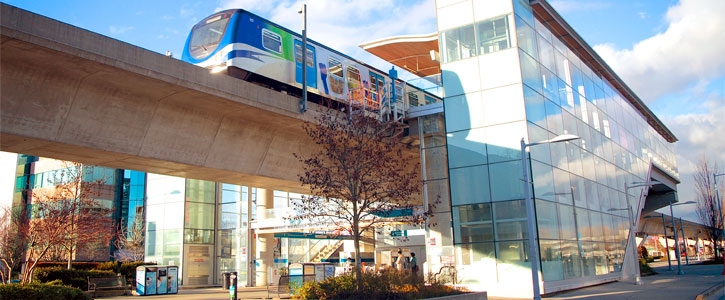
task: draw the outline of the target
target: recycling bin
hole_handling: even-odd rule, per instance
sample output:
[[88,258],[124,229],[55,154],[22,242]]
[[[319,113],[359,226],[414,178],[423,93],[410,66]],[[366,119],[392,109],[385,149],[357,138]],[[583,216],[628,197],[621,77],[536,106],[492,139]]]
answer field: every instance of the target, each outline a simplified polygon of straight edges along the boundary
[[167,294],[168,290],[167,281],[168,280],[167,275],[167,267],[164,267],[161,266],[157,267],[157,278],[156,282],[157,286],[156,291],[157,294]]
[[136,268],[136,291],[138,295],[153,295],[157,294],[157,282],[156,284],[157,276],[157,272],[158,268],[155,266],[140,266]]
[[168,283],[167,281],[168,289],[168,293],[170,294],[174,294],[178,293],[178,266],[168,266],[167,269],[167,273]]
[[158,266],[140,266],[136,268],[136,293],[141,296],[163,294],[174,294],[178,293],[178,266]]

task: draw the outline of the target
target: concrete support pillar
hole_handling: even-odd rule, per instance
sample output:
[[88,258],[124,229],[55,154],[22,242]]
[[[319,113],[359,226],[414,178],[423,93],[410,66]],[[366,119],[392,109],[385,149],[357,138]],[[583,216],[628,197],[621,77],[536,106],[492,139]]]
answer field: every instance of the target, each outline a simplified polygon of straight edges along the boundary
[[[273,234],[257,234],[255,251],[256,257],[256,274],[255,286],[266,286],[269,280],[269,268],[273,266],[274,260],[274,239]],[[258,220],[264,220],[266,217],[266,210],[274,208],[274,203],[273,190],[257,188],[257,210],[256,215]]]

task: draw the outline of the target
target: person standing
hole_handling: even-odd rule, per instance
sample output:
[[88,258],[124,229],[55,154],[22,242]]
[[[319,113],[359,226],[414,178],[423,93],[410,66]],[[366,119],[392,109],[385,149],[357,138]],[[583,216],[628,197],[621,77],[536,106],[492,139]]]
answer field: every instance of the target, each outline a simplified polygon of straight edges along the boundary
[[396,262],[396,267],[398,271],[403,271],[404,267],[404,257],[402,253],[402,249],[398,249],[398,254]]
[[417,258],[415,257],[415,253],[411,252],[411,262],[410,260],[411,271],[414,276],[417,276],[418,269],[419,269],[417,265]]

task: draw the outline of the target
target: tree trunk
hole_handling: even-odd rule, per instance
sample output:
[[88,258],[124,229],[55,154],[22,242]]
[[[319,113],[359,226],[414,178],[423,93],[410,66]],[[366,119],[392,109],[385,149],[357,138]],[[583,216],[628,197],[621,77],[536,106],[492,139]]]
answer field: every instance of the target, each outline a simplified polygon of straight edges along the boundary
[[68,258],[67,265],[67,269],[70,270],[72,266],[72,256],[73,250],[72,252],[72,247],[71,247],[68,252]]
[[360,253],[360,238],[361,238],[359,230],[358,221],[355,221],[353,227],[354,248],[355,250],[355,269],[356,285],[356,289],[359,295],[362,295],[362,290],[363,286],[362,281],[361,258]]

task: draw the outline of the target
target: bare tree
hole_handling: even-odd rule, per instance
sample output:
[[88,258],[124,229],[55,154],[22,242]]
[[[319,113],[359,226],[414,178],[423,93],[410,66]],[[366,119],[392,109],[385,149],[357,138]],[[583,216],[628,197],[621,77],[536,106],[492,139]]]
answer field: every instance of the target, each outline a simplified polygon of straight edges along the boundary
[[298,175],[302,184],[310,189],[312,196],[307,196],[293,205],[298,214],[290,219],[327,223],[349,232],[354,242],[356,267],[355,271],[357,292],[362,290],[360,246],[361,237],[378,226],[393,223],[423,223],[429,210],[421,209],[421,203],[414,201],[421,189],[421,181],[418,175],[417,156],[407,154],[401,140],[404,127],[394,122],[383,122],[367,115],[365,111],[342,113],[329,109],[316,117],[314,122],[304,124],[306,134],[320,147],[308,155],[295,153],[295,157],[302,163],[304,172]]
[[51,177],[53,187],[43,188],[39,191],[33,189],[33,202],[53,203],[47,206],[48,214],[53,216],[60,223],[62,231],[57,243],[65,252],[67,259],[67,268],[70,269],[74,254],[81,248],[89,250],[95,249],[97,245],[108,245],[113,232],[113,228],[110,208],[105,207],[96,199],[107,186],[104,182],[104,178],[91,178],[93,174],[93,168],[76,162],[63,162],[64,168]]
[[[705,235],[711,242],[713,246],[721,238],[723,222],[717,197],[716,196],[716,188],[713,175],[719,172],[717,163],[712,163],[705,157],[701,158],[696,167],[696,171],[694,175],[695,186],[697,198],[697,214],[702,224],[706,225]],[[723,189],[720,187],[720,194],[723,195]]]
[[140,261],[144,259],[145,243],[145,227],[143,215],[142,213],[137,213],[132,223],[127,226],[120,226],[114,238],[114,246],[118,249],[114,254],[116,260],[123,261]]
[[[34,201],[22,223],[26,234],[25,238],[27,246],[24,257],[24,268],[21,283],[24,284],[32,281],[32,273],[38,262],[44,259],[52,248],[58,245],[62,240],[64,229],[64,216],[58,212],[58,203],[50,201]],[[39,194],[48,191],[35,191],[34,193]]]
[[13,270],[17,268],[21,262],[26,249],[27,229],[27,220],[25,216],[25,211],[20,209],[14,209],[10,207],[4,207],[0,209],[0,261],[3,263],[0,266],[0,279],[2,283],[9,282],[11,278]]

